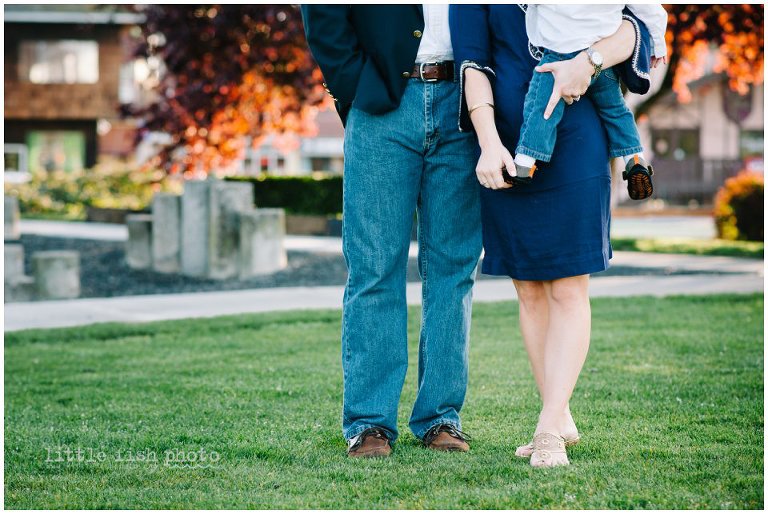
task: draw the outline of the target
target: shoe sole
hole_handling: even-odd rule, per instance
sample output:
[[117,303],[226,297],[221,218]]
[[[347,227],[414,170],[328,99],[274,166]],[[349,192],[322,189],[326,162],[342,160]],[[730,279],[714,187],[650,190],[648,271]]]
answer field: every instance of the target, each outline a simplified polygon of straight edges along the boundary
[[390,456],[391,451],[379,450],[374,450],[369,452],[363,453],[349,453],[347,454],[349,458],[385,458]]
[[450,452],[467,452],[469,451],[468,447],[467,449],[460,447],[443,447],[430,446],[426,447],[428,448],[435,451]]
[[628,189],[629,195],[632,200],[643,200],[653,195],[653,185],[649,176],[638,173],[628,177]]

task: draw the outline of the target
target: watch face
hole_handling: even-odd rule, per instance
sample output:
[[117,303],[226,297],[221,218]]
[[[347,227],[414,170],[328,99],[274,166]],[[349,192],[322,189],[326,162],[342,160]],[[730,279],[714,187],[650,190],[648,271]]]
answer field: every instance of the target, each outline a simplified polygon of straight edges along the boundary
[[590,57],[593,64],[597,66],[602,66],[603,64],[603,58],[602,54],[597,51],[593,51]]

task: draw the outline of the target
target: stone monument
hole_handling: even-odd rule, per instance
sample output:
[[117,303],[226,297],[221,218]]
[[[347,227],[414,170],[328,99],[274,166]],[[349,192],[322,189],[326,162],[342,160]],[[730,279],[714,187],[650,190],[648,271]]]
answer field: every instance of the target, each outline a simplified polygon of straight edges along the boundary
[[18,198],[14,196],[6,196],[4,198],[4,240],[18,240],[20,237],[20,215]]
[[129,237],[126,250],[126,260],[133,269],[151,269],[165,273],[179,273],[188,276],[220,280],[234,278],[245,278],[264,273],[271,273],[285,267],[287,262],[284,244],[285,230],[285,217],[283,209],[256,209],[253,204],[253,183],[226,181],[214,178],[204,180],[186,181],[181,197],[160,193],[153,198],[151,215],[131,215],[127,217]]
[[41,251],[32,253],[32,265],[36,291],[38,299],[67,299],[80,297],[80,260],[78,251],[60,251]]

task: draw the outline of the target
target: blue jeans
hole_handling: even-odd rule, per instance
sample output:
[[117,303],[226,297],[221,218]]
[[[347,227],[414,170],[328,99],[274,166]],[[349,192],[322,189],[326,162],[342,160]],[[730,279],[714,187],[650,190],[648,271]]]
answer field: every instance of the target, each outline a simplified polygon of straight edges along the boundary
[[[585,95],[591,99],[607,133],[609,152],[611,158],[633,155],[643,151],[633,114],[625,104],[616,72],[611,68],[607,68],[592,82]],[[523,121],[516,154],[523,154],[544,162],[550,162],[556,141],[557,126],[563,115],[566,104],[561,98],[549,119],[545,120],[543,114],[553,90],[554,78],[552,74],[547,72],[543,73],[534,71],[525,99]],[[568,60],[576,56],[580,51],[564,54],[545,49],[539,64]]]
[[353,107],[347,120],[344,145],[345,162],[343,201],[343,250],[349,273],[343,301],[342,357],[344,381],[343,434],[347,440],[374,426],[385,429],[393,442],[398,437],[397,420],[398,405],[408,365],[406,283],[409,246],[415,211],[418,218],[418,267],[422,282],[422,315],[418,357],[418,390],[409,425],[419,439],[434,425],[444,422],[461,428],[459,415],[466,393],[472,289],[481,248],[479,186],[475,177],[476,141],[474,134],[458,132],[458,83],[446,81],[427,83],[410,78],[398,109],[381,115],[371,115]]

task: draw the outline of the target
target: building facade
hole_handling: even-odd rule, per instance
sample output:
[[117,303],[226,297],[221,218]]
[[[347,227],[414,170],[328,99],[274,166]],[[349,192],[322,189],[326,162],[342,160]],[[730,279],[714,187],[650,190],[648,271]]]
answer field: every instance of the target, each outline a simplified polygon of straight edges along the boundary
[[134,157],[134,142],[135,124],[130,120],[120,120],[118,104],[136,99],[141,70],[128,54],[127,40],[143,20],[142,14],[122,10],[120,6],[90,5],[4,5],[4,50],[4,116],[6,173],[60,169],[67,171],[91,167],[103,158],[130,159]]
[[[88,168],[107,159],[131,165],[147,160],[169,136],[155,133],[137,148],[134,143],[137,121],[119,118],[119,104],[149,102],[153,97],[152,89],[163,72],[162,63],[130,57],[133,40],[139,36],[143,15],[125,5],[17,5],[5,5],[5,64],[4,145],[6,180],[17,172],[59,169],[68,170]],[[763,85],[753,87],[745,97],[731,92],[723,76],[715,73],[711,73],[690,85],[692,100],[681,104],[673,92],[658,100],[638,122],[646,153],[656,167],[656,197],[673,203],[685,203],[691,200],[707,204],[726,178],[745,168],[762,171],[764,138]],[[248,150],[244,159],[233,168],[239,174],[254,175],[266,172],[279,175],[308,174],[315,172],[343,173],[343,128],[335,111],[329,110],[318,113],[316,137],[301,138],[286,146],[279,137],[270,137],[258,148]],[[664,67],[652,70],[652,83],[660,84],[665,72]],[[618,180],[614,190],[618,201],[629,199]],[[631,93],[626,100],[634,108],[645,99]]]
[[[679,102],[675,93],[670,92],[653,104],[649,111],[638,120],[638,126],[646,153],[657,171],[654,177],[655,197],[671,203],[681,204],[692,201],[699,204],[711,204],[714,195],[726,179],[745,169],[763,173],[764,137],[764,84],[753,86],[745,96],[730,90],[725,75],[711,73],[690,84],[691,100],[685,103]],[[635,107],[644,100],[642,96],[629,94],[628,105]],[[656,69],[652,78],[654,83],[660,83],[663,76],[663,69]]]

